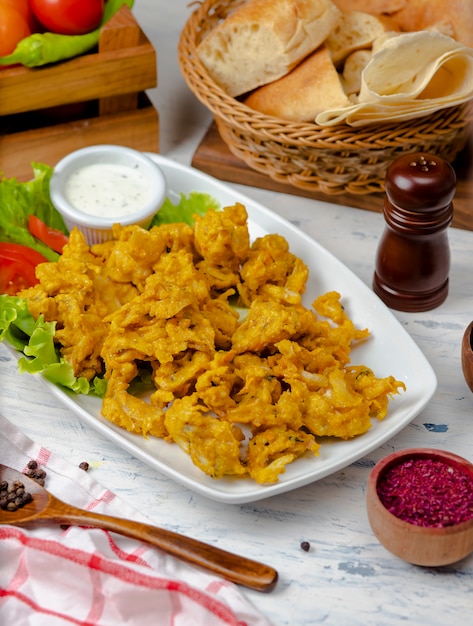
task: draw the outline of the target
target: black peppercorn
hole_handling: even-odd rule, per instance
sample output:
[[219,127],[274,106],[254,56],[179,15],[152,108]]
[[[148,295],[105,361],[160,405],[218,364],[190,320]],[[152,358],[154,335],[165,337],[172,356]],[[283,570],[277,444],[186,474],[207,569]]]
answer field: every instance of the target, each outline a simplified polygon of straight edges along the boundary
[[15,481],[9,485],[6,481],[2,481],[1,487],[6,487],[0,491],[0,509],[13,512],[32,501],[32,497],[30,493],[26,492],[23,482]]

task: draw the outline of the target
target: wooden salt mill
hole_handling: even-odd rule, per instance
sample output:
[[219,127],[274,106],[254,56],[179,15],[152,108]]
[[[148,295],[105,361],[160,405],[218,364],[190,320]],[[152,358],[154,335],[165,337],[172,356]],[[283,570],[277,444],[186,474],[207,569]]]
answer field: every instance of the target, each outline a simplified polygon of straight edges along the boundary
[[384,210],[386,225],[377,250],[372,290],[391,308],[408,312],[426,311],[438,306],[447,298],[450,264],[450,253],[447,230],[453,215],[452,201],[456,187],[456,175],[450,164],[437,156],[421,152],[401,156],[390,165],[386,174]]

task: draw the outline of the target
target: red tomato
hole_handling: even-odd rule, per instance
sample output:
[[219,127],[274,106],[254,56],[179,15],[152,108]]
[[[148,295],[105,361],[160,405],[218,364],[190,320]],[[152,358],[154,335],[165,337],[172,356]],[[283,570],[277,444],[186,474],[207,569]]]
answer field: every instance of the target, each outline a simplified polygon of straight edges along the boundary
[[39,263],[48,262],[44,256],[36,251],[23,245],[19,244],[4,242],[0,242],[0,293],[6,293],[10,295],[16,295],[20,290],[34,285],[38,283],[35,273],[35,268]]
[[0,3],[0,56],[6,56],[13,52],[19,41],[28,36],[31,32],[25,19],[21,13],[11,6],[6,4]]
[[62,34],[71,35],[83,34],[91,31],[98,27],[103,16],[104,6],[104,0],[30,0],[30,5],[38,21],[49,31]]
[[60,254],[62,254],[63,247],[67,244],[69,240],[67,236],[59,230],[49,227],[40,219],[34,215],[30,215],[28,219],[28,229],[32,235],[40,240],[45,244]]

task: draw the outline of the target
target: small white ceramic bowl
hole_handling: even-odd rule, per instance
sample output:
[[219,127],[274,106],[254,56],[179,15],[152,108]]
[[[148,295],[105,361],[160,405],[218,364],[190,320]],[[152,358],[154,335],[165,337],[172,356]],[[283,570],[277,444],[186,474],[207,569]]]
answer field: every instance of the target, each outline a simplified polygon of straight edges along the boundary
[[[445,526],[426,526],[416,525],[390,512],[384,503],[379,491],[382,482],[391,470],[403,466],[404,483],[399,495],[406,489],[412,489],[416,494],[415,480],[411,473],[411,462],[430,460],[441,464],[454,471],[459,471],[469,477],[468,485],[473,479],[473,464],[464,458],[449,452],[426,448],[416,448],[393,453],[378,462],[369,475],[366,494],[368,518],[372,529],[376,537],[385,548],[398,557],[412,564],[423,566],[437,567],[452,564],[464,558],[473,552],[473,518]],[[470,489],[470,502],[473,497],[473,491]],[[396,492],[390,495],[396,497]],[[439,498],[441,494],[434,496]]]
[[143,153],[127,147],[112,145],[96,145],[77,150],[64,157],[54,168],[50,183],[50,194],[52,203],[61,214],[69,230],[75,227],[82,231],[89,245],[112,239],[112,226],[117,223],[124,225],[135,224],[146,227],[165,199],[167,191],[166,179],[159,166]]

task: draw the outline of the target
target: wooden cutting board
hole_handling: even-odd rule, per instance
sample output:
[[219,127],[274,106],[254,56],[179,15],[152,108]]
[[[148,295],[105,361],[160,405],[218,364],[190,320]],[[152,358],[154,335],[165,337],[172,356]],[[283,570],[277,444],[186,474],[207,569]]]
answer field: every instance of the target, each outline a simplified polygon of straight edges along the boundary
[[[304,190],[275,181],[268,176],[251,169],[243,162],[232,154],[220,137],[216,125],[212,123],[193,156],[192,166],[221,180],[306,197],[337,204],[378,212],[382,211],[384,194],[368,194],[360,195],[352,194],[328,195],[321,192]],[[457,188],[454,203],[454,215],[452,225],[458,228],[473,231],[473,134],[469,144],[457,157],[453,165],[457,175]]]

